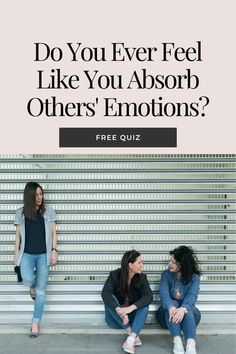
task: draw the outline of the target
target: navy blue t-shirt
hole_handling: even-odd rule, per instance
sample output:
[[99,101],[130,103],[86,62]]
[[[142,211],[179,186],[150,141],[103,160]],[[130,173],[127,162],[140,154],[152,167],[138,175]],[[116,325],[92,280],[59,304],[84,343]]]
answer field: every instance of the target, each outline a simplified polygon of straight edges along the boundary
[[39,254],[46,253],[45,229],[45,227],[44,219],[43,215],[39,212],[38,211],[37,218],[35,221],[25,218],[25,248],[24,252],[31,254]]

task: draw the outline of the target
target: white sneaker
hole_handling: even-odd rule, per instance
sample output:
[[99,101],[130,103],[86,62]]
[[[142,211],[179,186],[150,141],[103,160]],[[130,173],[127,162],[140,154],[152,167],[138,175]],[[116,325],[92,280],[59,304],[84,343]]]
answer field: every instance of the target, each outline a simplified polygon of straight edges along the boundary
[[196,349],[194,345],[187,345],[185,354],[197,354],[196,351]]
[[142,344],[142,342],[139,336],[136,336],[134,343],[135,347],[137,346],[141,346]]
[[[176,354],[185,354],[184,348],[181,340],[177,340],[179,341],[175,341],[174,344],[173,353]],[[190,354],[189,352],[188,354]]]

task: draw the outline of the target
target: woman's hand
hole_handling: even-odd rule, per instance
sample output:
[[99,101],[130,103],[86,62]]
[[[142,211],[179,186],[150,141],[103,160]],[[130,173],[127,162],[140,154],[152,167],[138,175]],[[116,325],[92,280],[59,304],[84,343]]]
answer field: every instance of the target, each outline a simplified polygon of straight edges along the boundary
[[127,307],[121,307],[123,308],[119,307],[119,308],[118,312],[117,312],[120,316],[128,314],[132,312],[138,308],[134,305],[131,305]]
[[129,321],[128,315],[124,313],[122,312],[124,311],[120,311],[124,308],[118,307],[115,309],[117,313],[121,318],[123,322],[124,325],[126,325]]
[[123,315],[121,316],[123,317],[121,317],[123,321],[124,326],[125,325],[129,322],[129,318],[127,314]]
[[52,222],[52,242],[51,246],[52,244],[51,257],[51,265],[55,265],[57,262],[58,257],[58,253],[56,249],[57,244],[56,227],[56,222],[54,222],[56,221]]
[[13,262],[16,266],[18,258],[19,254],[15,254],[13,258]]
[[58,255],[57,251],[54,249],[51,251],[51,265],[55,265],[57,263]]
[[185,314],[185,309],[181,307],[177,309],[176,310],[173,316],[172,317],[172,322],[175,323],[181,323],[183,319]]
[[177,307],[174,306],[170,307],[168,311],[169,311],[169,322],[171,322],[173,317],[174,317],[175,314],[177,309],[175,308]]

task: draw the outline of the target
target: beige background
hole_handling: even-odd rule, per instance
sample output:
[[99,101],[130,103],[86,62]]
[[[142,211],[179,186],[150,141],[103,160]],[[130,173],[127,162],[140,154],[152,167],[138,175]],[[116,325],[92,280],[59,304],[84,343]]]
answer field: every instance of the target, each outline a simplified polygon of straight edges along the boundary
[[[235,134],[235,35],[234,1],[163,1],[77,1],[42,0],[37,3],[31,0],[9,1],[2,4],[1,39],[1,113],[0,154],[25,153],[177,153],[232,153],[236,151]],[[206,107],[206,118],[142,118],[104,118],[102,106],[98,106],[96,118],[32,118],[27,114],[26,105],[30,97],[49,97],[55,95],[64,102],[75,101],[75,102],[92,100],[96,97],[116,97],[121,100],[133,101],[145,101],[162,96],[164,101],[195,101],[199,96],[204,95],[210,97],[210,104]],[[135,69],[146,68],[155,74],[164,73],[181,74],[188,68],[200,76],[200,86],[197,90],[174,91],[154,90],[90,91],[83,87],[77,90],[41,90],[37,90],[37,79],[36,70],[50,70],[59,67],[66,73],[76,74],[86,70],[99,70],[105,73],[121,73],[129,76]],[[109,52],[112,42],[122,42],[131,47],[148,47],[155,46],[160,47],[161,42],[174,42],[180,46],[189,47],[195,45],[198,40],[202,41],[202,52],[203,62],[170,62],[140,63],[134,62],[116,63],[108,62],[98,63],[70,62],[66,52],[63,60],[59,64],[49,61],[42,63],[34,63],[35,50],[34,42],[45,42],[52,46],[58,46],[64,49],[67,42],[81,42],[86,46],[96,47],[105,46]],[[178,127],[178,145],[177,149],[157,148],[138,148],[63,149],[58,147],[58,127]]]

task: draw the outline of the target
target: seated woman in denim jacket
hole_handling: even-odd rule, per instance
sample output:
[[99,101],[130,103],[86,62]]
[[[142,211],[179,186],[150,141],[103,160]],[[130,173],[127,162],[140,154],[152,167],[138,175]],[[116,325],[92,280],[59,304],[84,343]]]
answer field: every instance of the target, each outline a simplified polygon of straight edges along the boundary
[[149,304],[152,302],[153,296],[149,283],[145,274],[141,273],[143,264],[142,263],[141,254],[135,250],[124,252],[121,264],[121,268],[111,271],[109,276],[104,285],[102,292],[102,297],[105,304],[105,320],[110,327],[116,329],[123,328],[127,331],[128,337],[123,346],[124,351],[128,353],[134,354],[135,350],[135,346],[140,346],[142,343],[138,335],[144,326],[148,313]]
[[[161,306],[157,312],[157,320],[163,328],[167,328],[174,339],[174,343],[173,354],[196,354],[195,344],[196,338],[196,326],[199,324],[201,316],[200,311],[195,306],[199,292],[200,276],[201,273],[199,269],[197,259],[192,249],[186,246],[179,246],[179,247],[170,252],[169,269],[164,271],[162,274],[160,284],[160,290]],[[187,342],[186,351],[184,349],[181,337],[182,331]]]

